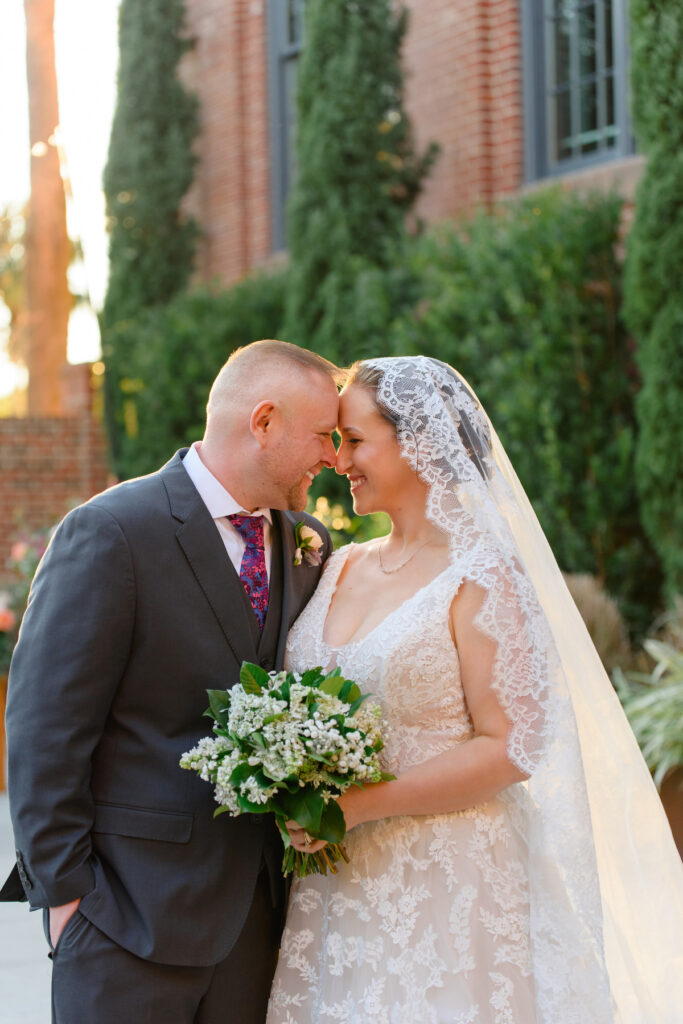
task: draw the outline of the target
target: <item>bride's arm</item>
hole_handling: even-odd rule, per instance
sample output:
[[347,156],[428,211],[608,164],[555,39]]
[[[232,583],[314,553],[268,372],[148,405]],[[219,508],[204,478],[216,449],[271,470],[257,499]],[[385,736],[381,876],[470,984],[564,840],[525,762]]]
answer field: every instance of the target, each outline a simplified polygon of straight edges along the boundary
[[353,786],[338,799],[349,829],[360,823],[394,815],[418,815],[454,812],[487,801],[509,785],[523,780],[526,776],[508,760],[507,748],[510,723],[491,688],[496,644],[473,625],[486,593],[476,584],[464,582],[451,608],[451,625],[460,660],[462,683],[475,734],[471,739],[404,772],[395,781],[369,786],[363,790]]

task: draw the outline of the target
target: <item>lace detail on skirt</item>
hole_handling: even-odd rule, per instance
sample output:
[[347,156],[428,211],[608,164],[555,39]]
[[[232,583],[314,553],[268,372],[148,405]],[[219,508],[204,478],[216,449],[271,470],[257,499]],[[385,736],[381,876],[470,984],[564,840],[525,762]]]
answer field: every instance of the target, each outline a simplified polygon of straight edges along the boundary
[[[351,862],[335,876],[295,880],[282,949],[269,1006],[268,1024],[516,1024],[604,1024],[614,1019],[604,1009],[604,993],[589,1002],[573,988],[570,971],[554,961],[556,998],[545,1008],[539,1005],[533,970],[528,877],[529,841],[534,808],[523,784],[513,786],[486,804],[448,815],[391,818],[358,826],[345,840]],[[383,757],[387,768],[397,773],[472,737],[473,730],[462,687],[458,656],[447,625],[450,606],[464,575],[452,566],[425,586],[359,641],[334,649],[322,640],[325,617],[351,546],[338,550],[328,564],[316,594],[293,627],[287,646],[287,667],[336,666],[379,699],[389,728]]]

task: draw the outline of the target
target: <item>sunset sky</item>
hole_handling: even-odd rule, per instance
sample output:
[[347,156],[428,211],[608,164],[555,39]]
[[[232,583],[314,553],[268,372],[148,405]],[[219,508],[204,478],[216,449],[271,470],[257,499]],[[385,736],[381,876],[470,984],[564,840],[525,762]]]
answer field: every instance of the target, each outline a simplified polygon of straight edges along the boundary
[[[104,204],[101,189],[102,172],[106,159],[115,95],[117,59],[117,19],[119,0],[56,0],[55,36],[62,140],[73,196],[68,212],[70,234],[82,242],[86,264],[76,275],[73,285],[80,292],[87,290],[94,308],[100,309],[106,287],[107,247],[104,224]],[[3,43],[0,65],[0,133],[2,157],[0,161],[0,206],[24,204],[29,195],[28,108],[25,59],[25,22],[22,0],[3,0],[0,18],[0,37]],[[75,362],[98,358],[99,342],[96,324],[87,310],[79,310],[72,317],[69,340],[69,360]],[[4,356],[3,306],[0,310],[0,395],[10,392],[21,377]]]

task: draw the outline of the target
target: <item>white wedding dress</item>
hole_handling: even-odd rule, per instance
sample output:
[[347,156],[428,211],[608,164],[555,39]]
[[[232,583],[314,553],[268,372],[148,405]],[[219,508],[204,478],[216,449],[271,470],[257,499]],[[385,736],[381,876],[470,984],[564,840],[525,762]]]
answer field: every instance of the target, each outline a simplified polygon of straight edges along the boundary
[[[314,876],[295,881],[266,1024],[535,1024],[537,1017],[530,953],[527,851],[523,825],[529,802],[524,785],[514,785],[487,803],[453,814],[390,818],[356,827],[344,840],[351,864],[341,864],[337,875]],[[380,700],[388,728],[383,756],[386,769],[396,774],[472,737],[472,727],[461,684],[458,656],[448,628],[449,608],[462,580],[453,565],[406,601],[366,636],[339,649],[323,642],[323,626],[336,585],[351,546],[334,553],[315,595],[290,632],[286,667],[297,671],[316,665],[339,668]]]
[[457,372],[439,360],[418,356],[368,360],[378,409],[394,423],[402,456],[428,487],[425,515],[449,539],[449,568],[406,601],[363,638],[337,649],[322,641],[326,615],[350,549],[341,549],[330,559],[315,595],[289,633],[287,663],[292,669],[335,666],[380,700],[388,726],[384,766],[397,774],[470,738],[473,734],[448,621],[449,606],[465,577],[487,593],[474,626],[497,643],[490,685],[510,723],[507,756],[529,781],[508,787],[496,799],[459,813],[389,818],[352,829],[345,844],[352,861],[335,875],[295,881],[268,1014],[268,1024],[681,1024],[683,1001],[683,877],[681,862],[648,769],[523,488],[477,398]]

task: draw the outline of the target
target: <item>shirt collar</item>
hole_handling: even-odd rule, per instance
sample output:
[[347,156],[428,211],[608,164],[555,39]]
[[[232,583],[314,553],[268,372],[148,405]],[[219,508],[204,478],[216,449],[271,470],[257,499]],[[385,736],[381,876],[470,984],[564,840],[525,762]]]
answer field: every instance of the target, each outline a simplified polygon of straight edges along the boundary
[[183,465],[213,519],[219,519],[229,515],[237,514],[248,515],[261,515],[272,524],[272,514],[270,509],[264,508],[255,510],[251,512],[245,511],[204,464],[201,459],[197,450],[197,442],[190,447],[183,460]]

